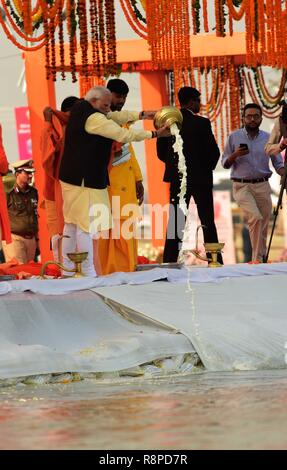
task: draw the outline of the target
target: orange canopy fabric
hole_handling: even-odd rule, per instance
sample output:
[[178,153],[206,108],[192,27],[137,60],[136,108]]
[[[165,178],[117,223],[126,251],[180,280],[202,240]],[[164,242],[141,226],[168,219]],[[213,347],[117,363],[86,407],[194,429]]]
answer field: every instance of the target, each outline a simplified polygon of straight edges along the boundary
[[0,220],[2,239],[6,241],[7,244],[12,242],[10,229],[10,225],[7,207],[7,202],[4,187],[1,176],[8,172],[8,163],[2,141],[2,128],[0,124]]

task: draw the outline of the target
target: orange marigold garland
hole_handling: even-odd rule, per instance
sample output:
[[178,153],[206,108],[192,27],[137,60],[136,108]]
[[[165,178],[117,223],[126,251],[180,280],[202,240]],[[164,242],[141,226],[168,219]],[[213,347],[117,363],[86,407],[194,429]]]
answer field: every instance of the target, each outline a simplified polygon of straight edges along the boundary
[[75,9],[75,5],[74,0],[66,0],[66,10],[68,30],[69,42],[69,49],[70,63],[72,79],[72,83],[77,81],[76,73],[76,69],[75,54],[76,50],[75,46],[76,42],[76,28]]
[[137,34],[144,39],[147,39],[147,32],[146,23],[144,26],[143,24],[135,14],[135,13],[131,5],[130,0],[120,0],[120,3],[125,16],[129,24],[136,34]]
[[45,38],[45,58],[46,76],[47,81],[50,77],[50,34],[48,18],[47,10],[48,8],[46,2],[42,2],[43,18],[43,23]]
[[161,0],[149,0],[146,4],[146,13],[148,40],[151,50],[152,62],[153,68],[166,69],[170,69],[174,70],[175,89],[178,89],[185,80],[185,71],[190,65],[190,45],[189,36],[190,32],[189,15],[189,5],[188,0],[175,0],[172,2],[168,2]]
[[64,37],[63,16],[63,9],[62,11],[63,6],[63,2],[62,0],[59,4],[58,9],[58,13],[57,17],[58,27],[59,48],[60,60],[60,67],[62,80],[65,80],[65,60],[64,41]]
[[90,0],[90,15],[91,33],[91,37],[92,59],[92,74],[99,76],[101,72],[100,57],[99,43],[98,24],[98,17],[97,0]]
[[55,37],[54,30],[55,26],[54,22],[54,18],[52,18],[49,23],[49,30],[50,50],[51,57],[50,62],[50,68],[52,76],[53,81],[56,81],[56,58],[55,41]]
[[22,12],[23,16],[24,30],[27,35],[32,35],[33,30],[32,25],[32,17],[31,4],[30,0],[22,0],[22,4],[23,8]]
[[86,4],[86,0],[78,0],[76,12],[77,12],[79,29],[80,29],[80,36],[81,58],[81,71],[84,76],[88,76],[88,34],[87,27]]
[[114,0],[105,0],[106,18],[106,37],[108,50],[107,53],[107,72],[112,75],[116,74],[117,67],[116,58],[116,38],[115,17],[115,13]]
[[204,30],[205,32],[209,32],[208,16],[207,1],[208,0],[203,0],[203,12],[204,26]]
[[105,23],[104,4],[104,0],[98,0],[98,4],[99,24],[99,36],[101,48],[102,58],[102,63],[105,71],[106,61],[106,51],[105,30]]

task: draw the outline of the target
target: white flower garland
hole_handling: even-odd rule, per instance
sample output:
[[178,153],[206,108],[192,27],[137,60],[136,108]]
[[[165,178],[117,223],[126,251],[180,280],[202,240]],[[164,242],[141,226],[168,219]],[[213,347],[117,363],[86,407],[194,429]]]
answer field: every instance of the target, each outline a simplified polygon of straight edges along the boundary
[[170,127],[171,134],[175,137],[175,142],[173,145],[174,152],[178,154],[178,172],[180,173],[181,177],[180,191],[178,195],[179,197],[179,206],[182,211],[186,216],[188,211],[185,198],[186,193],[187,175],[187,171],[186,166],[185,157],[183,153],[183,141],[181,137],[179,129],[176,124],[172,124]]

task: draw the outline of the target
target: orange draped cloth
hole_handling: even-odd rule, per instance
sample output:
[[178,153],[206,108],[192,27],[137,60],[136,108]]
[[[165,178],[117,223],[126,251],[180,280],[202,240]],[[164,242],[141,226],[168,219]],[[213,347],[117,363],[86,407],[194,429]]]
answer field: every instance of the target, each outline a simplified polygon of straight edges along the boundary
[[53,109],[52,122],[46,122],[42,134],[41,142],[42,158],[42,164],[45,176],[43,193],[45,200],[45,207],[47,215],[47,224],[50,237],[57,234],[62,234],[64,225],[62,194],[59,179],[59,171],[64,148],[64,139],[66,126],[69,118],[69,114]]
[[[21,279],[21,274],[28,274],[31,276],[39,276],[42,268],[42,264],[31,261],[31,262],[24,264],[19,264],[15,259],[15,263],[12,259],[12,262],[0,264],[0,275],[14,275]],[[51,265],[46,268],[45,274],[49,276],[59,277],[61,274],[60,269],[56,266]]]
[[8,172],[8,163],[2,141],[2,128],[0,124],[0,224],[1,228],[2,240],[5,240],[7,244],[12,242],[10,229],[10,225],[7,207],[7,201],[3,183],[2,180],[2,176]]

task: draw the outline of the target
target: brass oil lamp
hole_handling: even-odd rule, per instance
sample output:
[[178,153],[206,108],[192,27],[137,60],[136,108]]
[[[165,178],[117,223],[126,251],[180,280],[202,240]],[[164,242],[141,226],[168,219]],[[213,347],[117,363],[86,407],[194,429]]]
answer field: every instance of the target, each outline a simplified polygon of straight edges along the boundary
[[204,243],[204,247],[206,252],[211,254],[211,260],[206,257],[204,257],[199,254],[198,243],[198,233],[199,229],[205,227],[204,225],[200,225],[197,227],[196,234],[196,247],[194,250],[190,250],[191,253],[199,259],[203,260],[208,262],[208,266],[209,268],[213,268],[222,267],[222,264],[218,262],[218,255],[221,253],[225,243],[216,242],[210,243]]
[[82,269],[82,263],[86,260],[88,256],[88,252],[76,252],[72,253],[67,253],[68,258],[73,262],[74,262],[74,268],[69,268],[65,267],[62,263],[55,261],[48,261],[43,265],[41,270],[40,277],[45,280],[45,270],[48,265],[55,265],[62,269],[64,271],[74,273],[73,278],[80,278],[85,277],[85,274],[83,274]]

